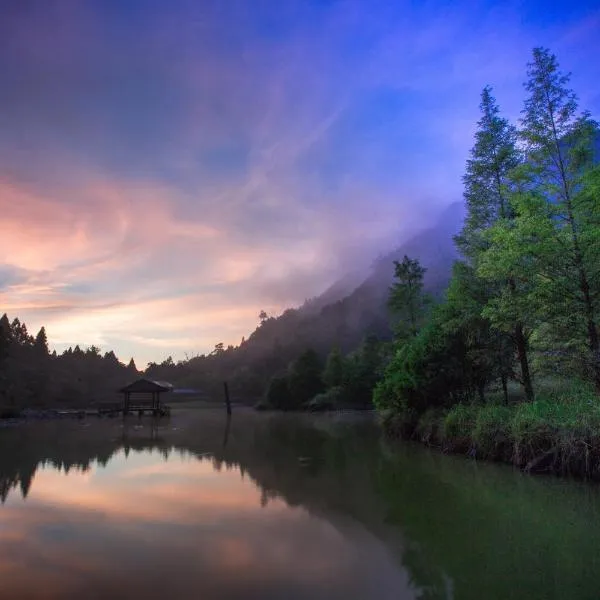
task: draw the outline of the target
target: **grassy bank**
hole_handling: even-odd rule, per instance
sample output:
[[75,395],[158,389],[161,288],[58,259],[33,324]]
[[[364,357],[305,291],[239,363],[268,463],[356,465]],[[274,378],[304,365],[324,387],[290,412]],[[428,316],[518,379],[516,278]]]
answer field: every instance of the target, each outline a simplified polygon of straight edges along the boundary
[[591,389],[580,385],[572,385],[543,390],[533,402],[514,402],[507,406],[492,402],[487,404],[458,404],[449,409],[431,409],[418,416],[388,412],[383,414],[383,423],[388,435],[419,441],[447,452],[463,454],[473,458],[510,463],[528,472],[580,477],[600,481],[600,402]]

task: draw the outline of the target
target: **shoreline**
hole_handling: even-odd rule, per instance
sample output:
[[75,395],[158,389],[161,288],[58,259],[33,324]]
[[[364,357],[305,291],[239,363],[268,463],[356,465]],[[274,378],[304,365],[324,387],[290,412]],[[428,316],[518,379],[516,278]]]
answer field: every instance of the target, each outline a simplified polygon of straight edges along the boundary
[[[393,441],[406,441],[420,444],[435,452],[460,456],[467,459],[492,463],[502,463],[516,468],[526,475],[542,475],[593,482],[600,482],[600,429],[596,433],[582,432],[565,425],[561,431],[547,426],[532,428],[524,439],[516,439],[509,431],[495,430],[489,444],[482,444],[473,433],[473,422],[470,430],[462,424],[462,430],[454,431],[444,431],[444,420],[450,412],[440,413],[434,417],[426,414],[421,417],[416,424],[409,424],[398,414],[380,414],[380,422],[384,435]],[[472,407],[474,413],[480,407]]]
[[[289,413],[303,415],[371,414],[379,424],[383,435],[392,441],[406,441],[418,444],[438,453],[450,454],[472,460],[510,465],[529,475],[548,475],[600,483],[600,429],[583,431],[565,423],[560,430],[546,422],[528,428],[527,435],[517,440],[510,428],[499,426],[498,422],[492,423],[482,437],[481,427],[477,428],[477,421],[485,413],[496,409],[514,415],[519,410],[519,406],[512,407],[478,406],[459,405],[459,410],[441,411],[427,411],[415,422],[409,423],[399,413],[381,413],[375,410],[341,408],[337,410],[319,411],[262,411],[249,407],[253,412]],[[66,420],[82,420],[92,416],[101,420],[118,418],[113,415],[88,414],[87,409],[25,409],[20,415],[0,419],[0,429],[13,427],[32,422]],[[456,421],[457,413],[460,418],[458,426],[450,421],[450,416]]]

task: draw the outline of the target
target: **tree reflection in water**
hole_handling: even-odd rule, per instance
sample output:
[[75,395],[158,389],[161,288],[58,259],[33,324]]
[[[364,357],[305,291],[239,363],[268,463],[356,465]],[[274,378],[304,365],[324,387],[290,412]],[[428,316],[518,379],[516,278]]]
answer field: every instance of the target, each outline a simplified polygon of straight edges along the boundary
[[[542,478],[528,478],[508,468],[476,464],[460,458],[446,457],[410,445],[394,446],[383,441],[376,425],[364,416],[269,415],[240,410],[229,421],[221,411],[188,410],[175,413],[170,420],[154,421],[147,419],[35,423],[0,431],[0,497],[3,503],[20,493],[25,499],[33,488],[37,469],[50,467],[63,473],[101,470],[118,458],[158,451],[170,464],[175,456],[210,463],[214,472],[237,472],[257,487],[257,504],[299,507],[333,527],[343,538],[356,537],[356,524],[381,543],[403,576],[399,579],[381,577],[381,582],[406,580],[398,589],[382,590],[379,597],[422,598],[591,598],[599,590],[594,577],[600,566],[600,517],[597,508],[600,498],[597,488],[578,483]],[[372,555],[380,551],[374,546],[369,546]]]

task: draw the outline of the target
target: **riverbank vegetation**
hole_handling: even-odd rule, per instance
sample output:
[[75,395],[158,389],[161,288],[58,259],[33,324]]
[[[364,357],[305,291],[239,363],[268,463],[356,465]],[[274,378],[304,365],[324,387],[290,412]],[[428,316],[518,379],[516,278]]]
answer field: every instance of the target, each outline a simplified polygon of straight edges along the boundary
[[404,307],[393,356],[373,397],[389,428],[404,437],[412,437],[453,450],[487,458],[509,461],[527,469],[600,476],[600,355],[598,328],[600,293],[600,168],[597,160],[599,128],[586,112],[579,112],[575,95],[568,87],[569,77],[560,71],[556,58],[548,50],[536,48],[528,66],[527,95],[518,127],[503,118],[489,86],[482,91],[480,118],[464,179],[467,214],[463,229],[454,240],[463,258],[456,262],[445,300],[428,310],[421,289],[423,271],[416,261],[404,261],[413,268],[411,281],[402,270],[392,294],[393,305]]
[[373,336],[368,336],[358,349],[346,355],[342,354],[338,347],[334,347],[323,364],[315,350],[308,350],[290,363],[287,369],[270,380],[263,400],[256,406],[260,409],[298,410],[320,411],[345,408],[356,409],[372,408],[372,398],[375,385],[381,376],[388,346]]

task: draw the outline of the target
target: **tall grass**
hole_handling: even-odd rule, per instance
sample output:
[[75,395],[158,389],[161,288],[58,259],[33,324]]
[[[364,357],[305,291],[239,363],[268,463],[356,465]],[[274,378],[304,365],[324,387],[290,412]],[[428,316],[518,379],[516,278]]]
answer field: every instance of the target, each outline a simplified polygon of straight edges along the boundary
[[408,429],[400,415],[396,414],[392,420],[388,414],[388,426],[395,421],[403,424],[395,431],[428,444],[441,444],[447,451],[468,453],[473,457],[510,462],[529,471],[576,475],[600,480],[600,400],[591,386],[578,382],[559,380],[547,380],[539,388],[536,401],[511,403],[507,406],[496,402],[485,404],[458,404],[447,410],[431,409],[422,414],[414,426]]
[[473,444],[476,449],[478,456],[493,460],[510,460],[512,454],[511,423],[512,411],[508,406],[488,405],[479,407],[472,433]]
[[444,419],[442,426],[442,437],[448,449],[454,451],[461,451],[466,450],[472,447],[472,434],[478,414],[479,407],[474,405],[461,404],[457,404],[449,410]]

